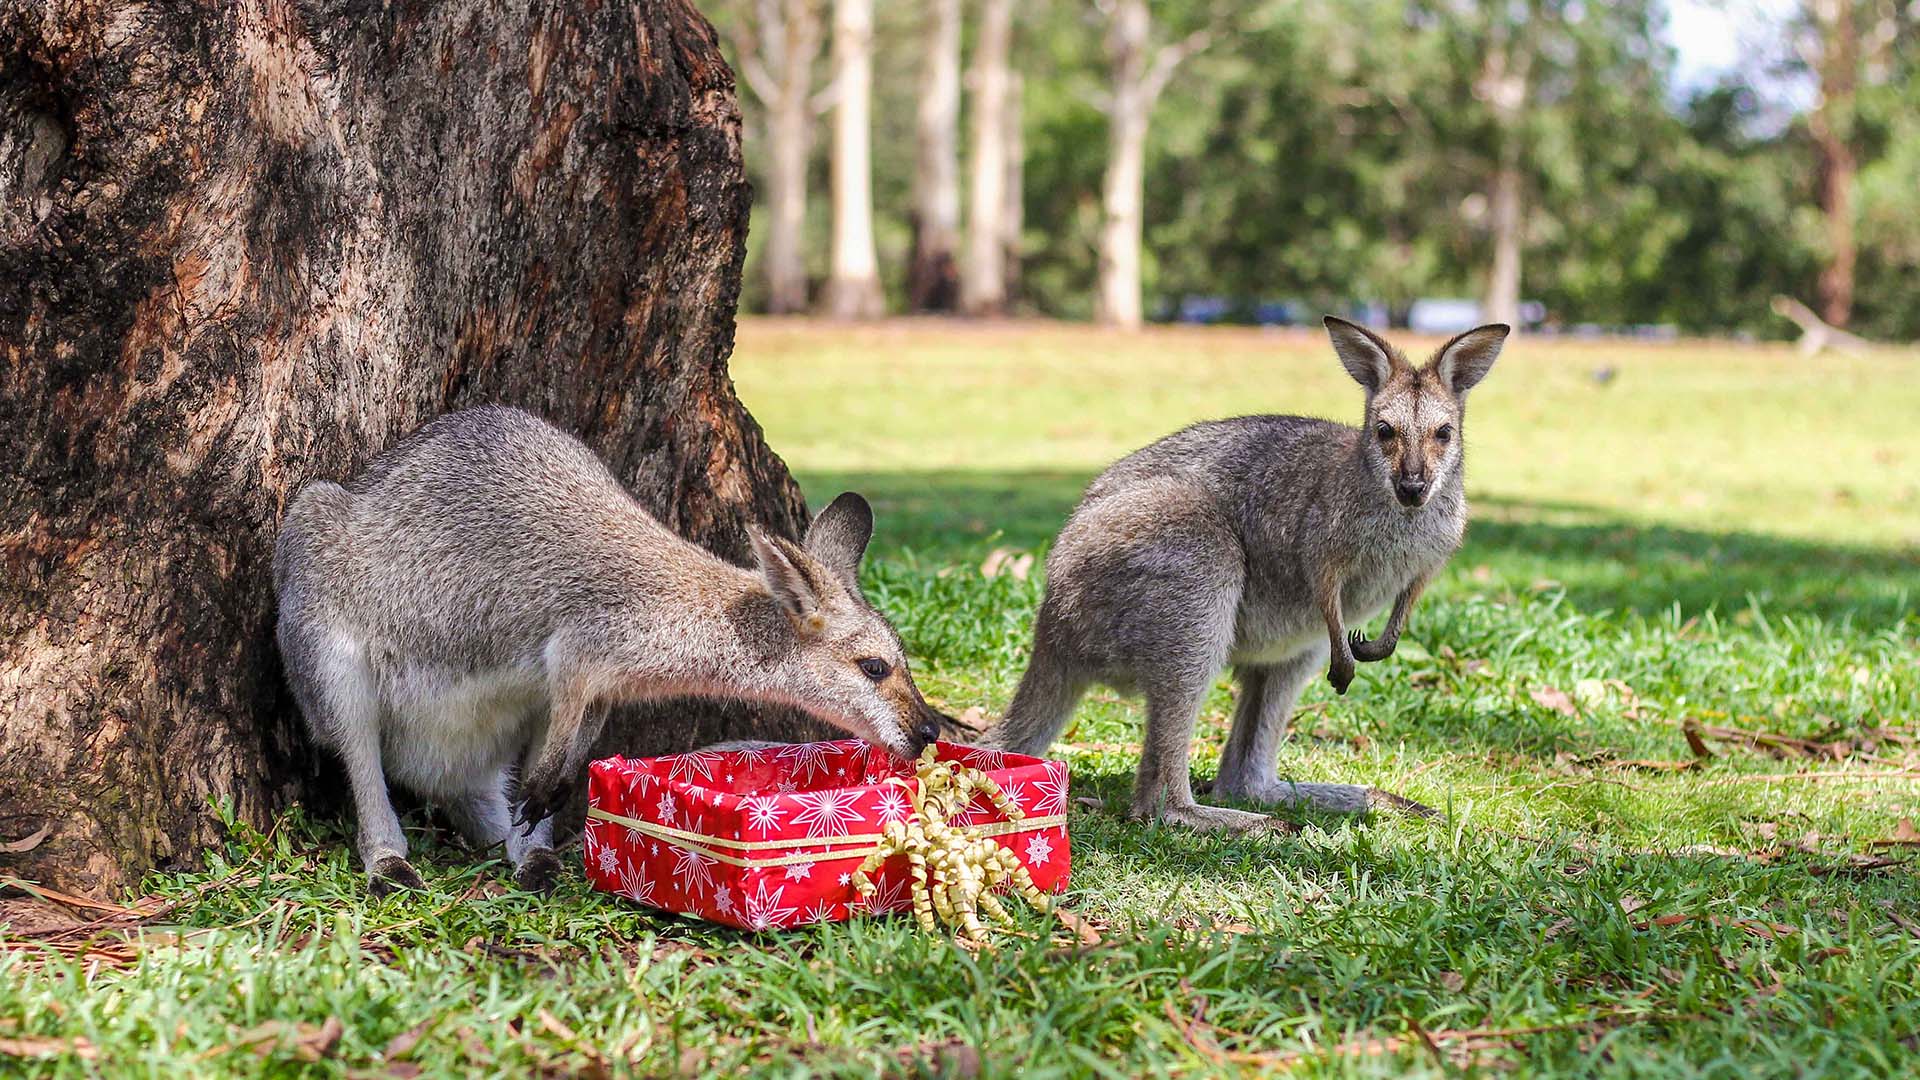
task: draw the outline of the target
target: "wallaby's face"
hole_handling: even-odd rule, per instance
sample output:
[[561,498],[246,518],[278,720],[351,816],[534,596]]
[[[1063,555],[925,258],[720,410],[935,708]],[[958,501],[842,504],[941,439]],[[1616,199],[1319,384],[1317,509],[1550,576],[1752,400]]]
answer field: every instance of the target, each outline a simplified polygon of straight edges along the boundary
[[803,545],[755,531],[750,537],[769,590],[791,623],[798,643],[798,658],[810,685],[792,688],[823,715],[836,718],[850,732],[910,760],[938,736],[937,714],[926,704],[911,677],[899,637],[887,620],[864,599],[857,582],[858,566],[872,531],[872,511],[861,496],[848,492],[835,499],[811,524]]
[[1487,374],[1510,330],[1506,325],[1493,324],[1465,332],[1442,346],[1425,366],[1414,368],[1399,351],[1363,327],[1329,316],[1324,321],[1344,367],[1367,392],[1361,445],[1363,458],[1385,493],[1410,512],[1422,507],[1460,475],[1464,406],[1467,392]]

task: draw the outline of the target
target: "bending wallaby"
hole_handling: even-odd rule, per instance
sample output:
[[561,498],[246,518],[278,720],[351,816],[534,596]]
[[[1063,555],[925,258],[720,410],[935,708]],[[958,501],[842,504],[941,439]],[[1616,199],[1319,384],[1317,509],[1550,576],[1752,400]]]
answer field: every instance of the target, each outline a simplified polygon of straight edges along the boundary
[[[1195,804],[1188,772],[1189,746],[1202,699],[1226,664],[1236,670],[1240,698],[1214,790],[1221,795],[1272,805],[1302,803],[1343,811],[1363,810],[1382,794],[1357,785],[1297,784],[1278,778],[1275,759],[1299,690],[1322,663],[1334,688],[1344,694],[1359,661],[1381,661],[1392,653],[1416,598],[1462,540],[1467,511],[1462,482],[1462,429],[1466,393],[1487,374],[1510,330],[1502,324],[1480,327],[1453,338],[1421,369],[1365,328],[1330,316],[1325,322],[1338,358],[1367,394],[1362,428],[1295,416],[1252,416],[1194,425],[1121,459],[1093,481],[1051,550],[1029,667],[992,742],[1020,752],[1040,753],[1060,734],[1081,694],[1094,681],[1144,693],[1149,718],[1133,804],[1134,815],[1205,828],[1246,828],[1269,820],[1258,814]],[[1346,627],[1373,617],[1391,601],[1393,610],[1381,636],[1369,642]]]
[[842,494],[814,520],[802,544],[750,529],[758,572],[736,567],[677,536],[651,517],[584,444],[524,411],[489,406],[438,418],[386,451],[350,484],[309,483],[290,504],[276,547],[273,573],[279,604],[278,638],[292,689],[315,739],[341,755],[351,783],[358,817],[358,847],[376,892],[421,885],[388,795],[389,779],[443,804],[468,840],[481,848],[503,841],[523,888],[549,889],[560,865],[551,848],[551,811],[563,801],[603,726],[606,703],[701,694],[791,705],[910,759],[935,737],[937,716],[921,699],[892,626],[863,598],[855,574],[872,531],[872,510],[858,494]]

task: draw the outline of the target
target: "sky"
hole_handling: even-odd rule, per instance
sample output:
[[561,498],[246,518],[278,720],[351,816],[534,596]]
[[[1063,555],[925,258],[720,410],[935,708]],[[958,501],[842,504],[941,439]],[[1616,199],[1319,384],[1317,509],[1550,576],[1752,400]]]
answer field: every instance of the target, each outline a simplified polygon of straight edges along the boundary
[[1666,37],[1676,51],[1675,90],[1680,95],[1713,83],[1724,74],[1740,70],[1749,57],[1763,50],[1776,51],[1779,34],[1798,4],[1796,0],[1669,0]]

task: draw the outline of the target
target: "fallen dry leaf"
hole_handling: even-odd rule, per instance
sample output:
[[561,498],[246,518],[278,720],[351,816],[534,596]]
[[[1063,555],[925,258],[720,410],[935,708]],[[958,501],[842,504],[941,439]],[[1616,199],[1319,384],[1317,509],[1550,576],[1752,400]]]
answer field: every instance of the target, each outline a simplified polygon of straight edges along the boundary
[[1074,933],[1080,944],[1087,947],[1093,947],[1102,944],[1103,938],[1098,929],[1084,918],[1064,908],[1056,907],[1054,913],[1061,923]]
[[382,1056],[387,1059],[399,1058],[409,1053],[438,1021],[439,1017],[431,1017],[422,1021],[391,1039],[384,1049]]
[[85,1038],[65,1039],[35,1036],[16,1036],[12,1037],[0,1037],[0,1058],[9,1057],[41,1060],[70,1056],[92,1061],[97,1055],[97,1049]]
[[1618,903],[1623,913],[1629,915],[1645,907],[1649,901],[1629,894],[1620,898]]
[[14,841],[0,842],[0,854],[17,854],[31,851],[42,843],[52,832],[52,825],[48,824],[30,835]]
[[980,571],[983,577],[991,579],[1006,574],[1022,581],[1027,579],[1034,564],[1034,556],[1030,553],[1020,553],[1008,548],[995,548],[982,564]]
[[1460,973],[1452,971],[1442,971],[1439,976],[1439,981],[1443,988],[1451,992],[1460,992],[1464,986],[1464,978]]
[[1916,829],[1914,821],[1908,817],[1903,817],[1898,820],[1894,834],[1888,838],[1869,841],[1870,848],[1910,846],[1920,846],[1920,829]]
[[1572,717],[1578,715],[1578,709],[1568,694],[1560,689],[1550,687],[1531,691],[1530,696],[1533,701],[1546,708],[1565,716]]

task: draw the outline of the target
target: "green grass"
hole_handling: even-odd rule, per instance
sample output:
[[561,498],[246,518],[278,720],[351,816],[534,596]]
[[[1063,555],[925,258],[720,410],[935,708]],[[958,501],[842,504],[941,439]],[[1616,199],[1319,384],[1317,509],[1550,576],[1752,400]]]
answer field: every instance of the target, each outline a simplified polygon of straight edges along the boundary
[[[576,873],[552,900],[519,896],[419,821],[430,894],[369,901],[338,824],[291,817],[266,838],[240,828],[205,873],[155,876],[150,888],[183,904],[132,949],[111,936],[67,959],[16,946],[0,954],[0,1039],[85,1040],[98,1056],[0,1060],[54,1074],[387,1073],[392,1039],[429,1025],[400,1063],[434,1074],[696,1070],[777,1074],[1212,1075],[1285,1067],[1312,1076],[1439,1076],[1511,1066],[1532,1075],[1731,1076],[1899,1075],[1920,1046],[1920,885],[1902,850],[1871,847],[1920,810],[1920,729],[1920,441],[1920,369],[1912,352],[1807,362],[1784,350],[1707,346],[1554,345],[1521,340],[1474,398],[1469,438],[1476,524],[1391,662],[1367,666],[1345,698],[1315,683],[1281,765],[1288,776],[1373,783],[1446,810],[1445,820],[1317,818],[1297,835],[1217,837],[1123,821],[1141,715],[1135,700],[1093,695],[1062,742],[1076,790],[1106,804],[1073,809],[1073,909],[1100,926],[1101,944],[1083,949],[1036,917],[996,950],[970,956],[896,918],[757,937],[661,916],[589,893]],[[868,589],[901,628],[927,695],[953,709],[1003,706],[1020,672],[1040,582],[978,571],[995,547],[1041,552],[1086,480],[1111,458],[1192,419],[1263,409],[1351,416],[1358,395],[1314,337],[1227,331],[1110,336],[1081,328],[898,323],[859,329],[761,322],[744,325],[734,372],[743,396],[817,504],[844,486],[868,492],[880,513]],[[1685,721],[1849,744],[1843,757],[1786,760],[1722,739],[1696,768],[1681,728]],[[1196,771],[1209,776],[1232,699],[1224,684],[1203,711]],[[335,1017],[344,1031],[326,1059],[302,1062],[294,1033]]]

